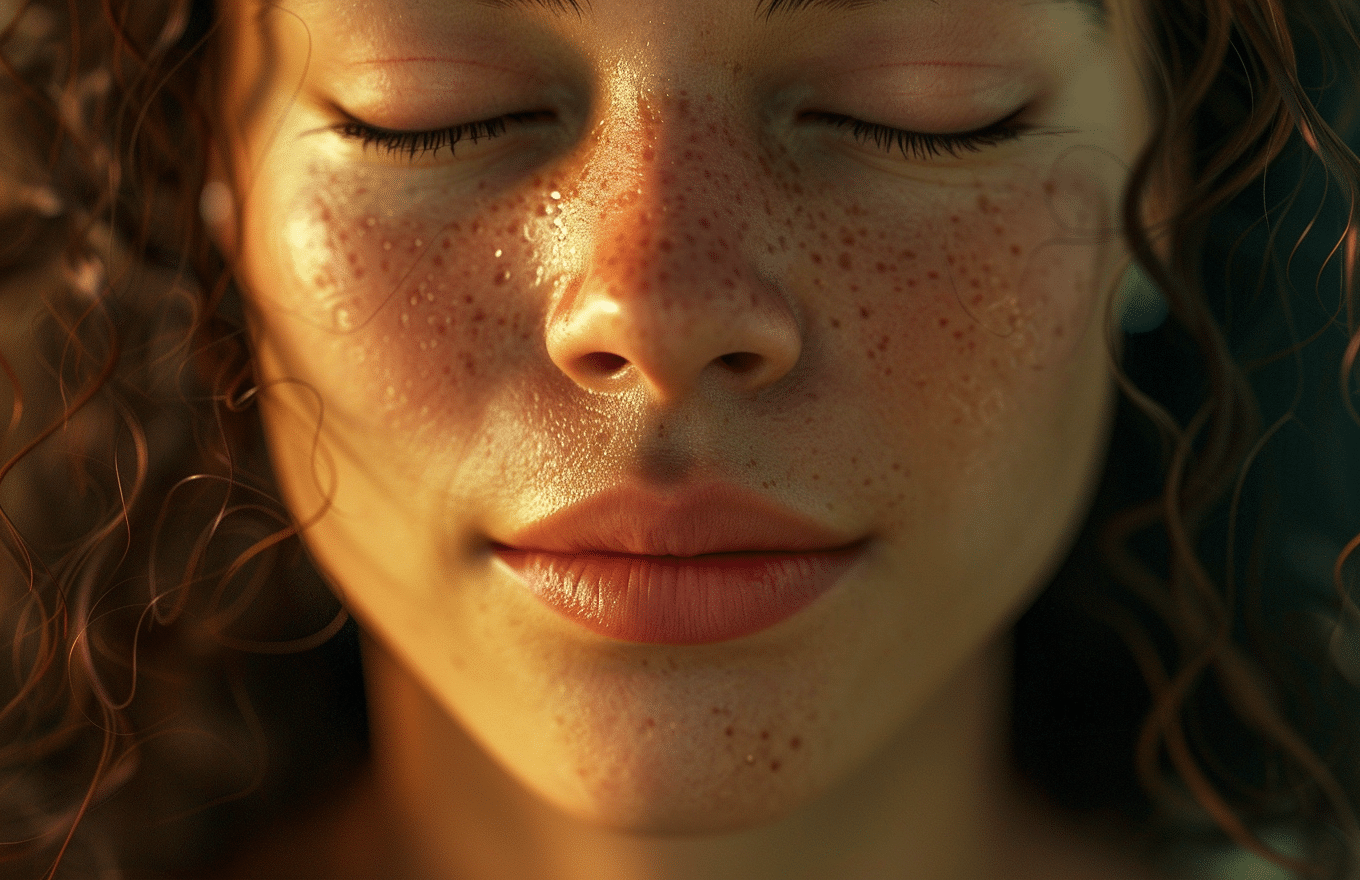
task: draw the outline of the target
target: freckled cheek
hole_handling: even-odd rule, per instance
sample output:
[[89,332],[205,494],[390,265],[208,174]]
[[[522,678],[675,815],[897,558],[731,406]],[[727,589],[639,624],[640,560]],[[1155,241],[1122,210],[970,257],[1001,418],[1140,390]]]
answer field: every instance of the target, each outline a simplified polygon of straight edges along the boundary
[[452,218],[449,211],[400,210],[400,199],[378,197],[365,200],[361,195],[344,202],[316,194],[299,200],[285,224],[281,257],[291,279],[288,301],[281,304],[310,328],[309,339],[298,342],[330,354],[319,366],[322,380],[344,392],[335,399],[357,412],[380,412],[387,418],[426,421],[460,417],[469,404],[487,394],[489,386],[532,352],[542,304],[525,289],[543,287],[542,262],[532,242],[527,213],[513,202],[481,208],[475,215]]
[[811,295],[832,305],[819,317],[836,350],[848,353],[887,400],[897,401],[917,422],[951,428],[966,425],[990,429],[1008,412],[1047,399],[1060,400],[1070,366],[1099,313],[1098,251],[1052,211],[1057,199],[1086,203],[1081,222],[1094,223],[1099,201],[1079,182],[1055,180],[1007,188],[979,188],[905,217],[899,205],[862,206],[823,218],[804,240],[802,282],[812,288]]

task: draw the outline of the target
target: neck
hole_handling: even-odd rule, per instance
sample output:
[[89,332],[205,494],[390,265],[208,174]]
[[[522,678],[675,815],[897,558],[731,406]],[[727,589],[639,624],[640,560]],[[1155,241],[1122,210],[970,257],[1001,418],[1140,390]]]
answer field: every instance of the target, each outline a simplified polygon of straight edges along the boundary
[[399,820],[401,875],[440,880],[461,877],[566,880],[607,877],[649,880],[696,877],[749,880],[835,877],[847,880],[900,876],[952,880],[997,876],[999,864],[1012,856],[1004,841],[1014,839],[1020,806],[1013,792],[1005,745],[1009,651],[1004,641],[992,645],[966,663],[944,687],[849,779],[774,824],[721,835],[669,837],[622,832],[579,821],[544,802],[502,771],[397,660],[371,641],[364,646],[372,728],[375,782],[388,814]]

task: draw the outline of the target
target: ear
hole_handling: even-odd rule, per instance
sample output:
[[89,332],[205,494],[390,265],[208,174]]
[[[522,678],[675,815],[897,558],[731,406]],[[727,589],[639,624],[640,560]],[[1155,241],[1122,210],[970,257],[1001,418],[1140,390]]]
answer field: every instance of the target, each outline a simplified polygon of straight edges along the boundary
[[234,262],[237,255],[239,214],[228,164],[221,153],[222,147],[220,141],[214,140],[209,149],[208,165],[205,183],[199,198],[199,211],[208,234],[228,263]]

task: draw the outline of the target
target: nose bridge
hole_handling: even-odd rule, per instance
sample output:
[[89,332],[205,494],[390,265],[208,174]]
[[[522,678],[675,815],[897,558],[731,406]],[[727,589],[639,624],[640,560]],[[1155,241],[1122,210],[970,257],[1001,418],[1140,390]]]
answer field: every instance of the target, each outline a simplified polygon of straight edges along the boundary
[[[716,118],[698,119],[686,97],[656,105],[645,101],[639,109],[640,124],[630,151],[633,162],[611,206],[602,212],[595,265],[623,297],[656,295],[656,305],[678,320],[690,312],[706,315],[743,305],[750,307],[750,290],[742,303],[735,291],[757,282],[750,261],[742,258],[751,224],[738,210],[748,199],[739,189],[734,138]],[[750,187],[754,183],[749,175],[740,185]]]
[[601,370],[629,368],[659,396],[673,397],[684,393],[708,368],[753,390],[775,380],[794,364],[800,346],[796,322],[775,281],[757,269],[751,208],[760,175],[740,169],[750,158],[716,110],[701,117],[686,96],[656,101],[640,100],[631,118],[619,121],[600,140],[596,154],[609,158],[592,171],[597,178],[589,183],[598,210],[578,290],[549,333],[558,341],[553,358],[580,383],[601,388]]

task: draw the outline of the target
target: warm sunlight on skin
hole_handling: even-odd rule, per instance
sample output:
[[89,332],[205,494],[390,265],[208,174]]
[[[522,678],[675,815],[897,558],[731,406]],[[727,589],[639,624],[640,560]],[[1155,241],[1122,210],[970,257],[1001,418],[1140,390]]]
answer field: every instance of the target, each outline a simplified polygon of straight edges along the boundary
[[[232,6],[224,150],[240,204],[240,230],[217,230],[238,260],[259,364],[263,413],[279,478],[316,559],[377,644],[368,653],[377,771],[397,813],[415,818],[406,857],[432,875],[578,877],[693,877],[828,876],[1001,877],[1025,872],[997,837],[1022,824],[1004,793],[1005,631],[1066,553],[1102,460],[1113,393],[1106,348],[1107,292],[1123,266],[1116,221],[1119,191],[1148,126],[1124,9],[1099,26],[1084,5],[1017,0],[894,0],[755,13],[756,0],[595,0],[577,12],[470,0],[290,0],[261,9],[244,0]],[[810,604],[761,631],[704,644],[626,642],[557,613],[493,550],[556,510],[616,487],[663,499],[718,483],[744,490],[817,525],[830,547],[853,546],[853,565]],[[919,133],[993,132],[968,149],[902,148],[850,120]],[[478,799],[497,803],[513,841],[456,830],[459,809]],[[450,150],[447,138],[364,143],[355,122],[391,131],[435,131],[484,120]],[[598,843],[590,855],[563,855],[568,827]],[[646,834],[722,832],[678,845]],[[515,800],[519,784],[542,800]]]

